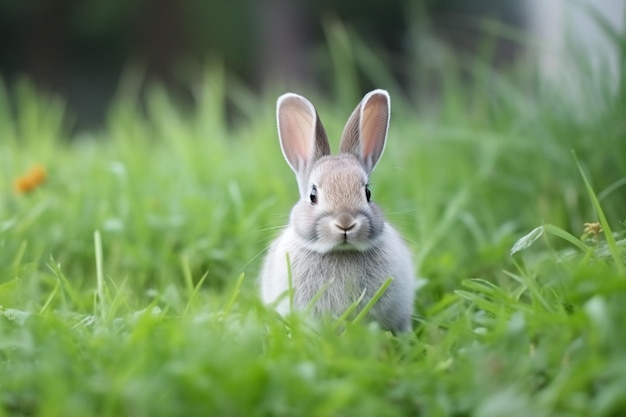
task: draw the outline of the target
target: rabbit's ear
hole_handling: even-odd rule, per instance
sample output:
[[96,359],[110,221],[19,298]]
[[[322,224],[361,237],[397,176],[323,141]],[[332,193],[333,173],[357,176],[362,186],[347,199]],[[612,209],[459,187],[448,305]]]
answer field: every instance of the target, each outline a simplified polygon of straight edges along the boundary
[[354,154],[361,162],[367,173],[369,173],[374,169],[384,150],[389,125],[390,115],[390,99],[389,95],[385,90],[377,89],[366,94],[359,105],[356,108],[350,117],[344,129],[340,145],[340,152]]
[[277,120],[280,143],[285,158],[292,169],[298,175],[304,173],[311,165],[315,161],[323,156],[330,154],[330,147],[326,133],[314,107],[307,99],[297,94],[287,93],[278,98],[277,105]]

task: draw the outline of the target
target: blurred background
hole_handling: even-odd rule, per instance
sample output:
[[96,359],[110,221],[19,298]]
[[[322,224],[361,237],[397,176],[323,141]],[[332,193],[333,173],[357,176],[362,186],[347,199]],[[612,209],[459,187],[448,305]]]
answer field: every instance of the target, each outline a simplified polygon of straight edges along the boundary
[[[222,65],[229,77],[254,92],[260,92],[269,87],[298,90],[315,89],[323,93],[330,90],[332,52],[325,46],[329,36],[354,35],[379,58],[398,84],[412,90],[436,95],[436,88],[422,72],[440,68],[447,54],[473,56],[488,47],[492,65],[504,69],[524,60],[538,66],[547,77],[559,78],[567,64],[564,54],[568,41],[585,50],[590,59],[618,67],[621,57],[593,22],[593,13],[598,13],[623,32],[626,1],[622,0],[530,0],[526,1],[452,0],[344,0],[340,2],[328,0],[41,0],[0,0],[0,76],[9,89],[20,79],[30,79],[39,89],[61,95],[69,105],[76,129],[96,127],[102,123],[109,102],[115,95],[125,71],[133,67],[142,73],[142,85],[158,81],[181,103],[193,105],[193,83],[207,65]],[[362,78],[362,90],[370,88],[367,77]],[[529,45],[540,46],[529,53]],[[615,86],[620,83],[615,69]]]

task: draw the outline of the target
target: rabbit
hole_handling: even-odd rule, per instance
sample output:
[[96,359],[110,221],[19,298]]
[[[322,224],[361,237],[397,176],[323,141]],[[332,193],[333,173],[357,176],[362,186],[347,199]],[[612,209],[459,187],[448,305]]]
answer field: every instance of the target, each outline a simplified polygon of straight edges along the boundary
[[368,319],[376,321],[385,329],[397,333],[410,331],[416,285],[411,254],[398,232],[385,221],[381,209],[373,202],[368,177],[377,164],[385,147],[390,117],[390,97],[386,91],[378,89],[367,93],[347,121],[340,143],[340,154],[332,157],[326,132],[313,105],[304,97],[289,92],[277,99],[277,120],[279,139],[284,158],[296,175],[299,188],[300,198],[291,211],[288,225],[270,246],[261,269],[260,280],[261,299],[266,304],[275,303],[278,312],[284,315],[289,312],[289,272],[292,278],[293,308],[300,309],[305,308],[322,289],[321,295],[312,307],[314,315],[340,316],[364,293],[359,309],[365,305],[389,277],[393,278],[391,285],[368,313]]

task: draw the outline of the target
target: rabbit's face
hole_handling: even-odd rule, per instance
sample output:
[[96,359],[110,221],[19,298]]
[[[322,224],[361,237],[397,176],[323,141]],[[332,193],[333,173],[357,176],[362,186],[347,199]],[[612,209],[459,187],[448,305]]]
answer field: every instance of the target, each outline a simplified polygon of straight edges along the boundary
[[334,157],[324,157],[317,162],[308,176],[306,184],[302,184],[302,197],[293,210],[291,220],[297,234],[308,248],[317,252],[324,253],[336,250],[354,250],[363,251],[372,247],[383,231],[384,221],[380,209],[370,200],[371,193],[368,187],[368,177],[358,160],[352,155],[346,154]]

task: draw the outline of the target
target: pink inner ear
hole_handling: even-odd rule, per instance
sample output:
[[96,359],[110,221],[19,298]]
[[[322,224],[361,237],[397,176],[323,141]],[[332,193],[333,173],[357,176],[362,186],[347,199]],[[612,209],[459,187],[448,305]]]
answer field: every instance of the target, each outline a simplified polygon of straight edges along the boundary
[[299,169],[301,164],[308,160],[312,152],[312,147],[314,140],[313,136],[315,131],[315,117],[305,103],[297,99],[287,99],[282,103],[279,115],[279,122],[280,136],[285,155],[295,169]]
[[361,122],[361,136],[362,154],[365,159],[373,156],[377,158],[382,150],[386,136],[388,121],[388,117],[387,100],[385,96],[381,95],[373,95],[367,102],[362,111]]

